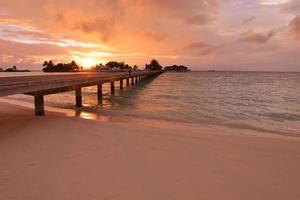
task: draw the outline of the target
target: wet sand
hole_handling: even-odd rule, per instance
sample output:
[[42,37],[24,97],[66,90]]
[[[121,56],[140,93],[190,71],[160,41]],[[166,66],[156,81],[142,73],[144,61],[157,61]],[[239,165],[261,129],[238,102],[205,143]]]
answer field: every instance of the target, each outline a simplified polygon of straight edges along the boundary
[[163,200],[176,199],[181,200],[218,199],[239,200],[280,199],[298,200],[300,196],[300,138],[273,135],[265,133],[243,130],[192,124],[162,122],[147,120],[120,120],[102,122],[73,117],[67,117],[62,114],[50,112],[44,117],[34,117],[32,109],[0,102],[0,199],[35,200],[84,200],[99,199],[110,200],[114,199],[127,200],[159,199]]

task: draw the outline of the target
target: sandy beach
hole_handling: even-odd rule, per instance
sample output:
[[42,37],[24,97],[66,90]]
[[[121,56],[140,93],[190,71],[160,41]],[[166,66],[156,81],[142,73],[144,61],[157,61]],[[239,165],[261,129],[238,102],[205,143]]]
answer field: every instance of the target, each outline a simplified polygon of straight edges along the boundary
[[0,110],[0,199],[7,200],[11,199],[22,200],[106,200],[119,199],[125,200],[160,199],[164,200],[175,199],[182,200],[217,199],[240,200],[279,199],[297,200],[300,196],[300,140],[295,137],[278,136],[251,131],[191,124],[139,120],[127,122],[105,122],[89,120],[76,117],[67,117],[62,114],[50,112],[44,117],[34,117],[32,109],[9,104],[1,103]]

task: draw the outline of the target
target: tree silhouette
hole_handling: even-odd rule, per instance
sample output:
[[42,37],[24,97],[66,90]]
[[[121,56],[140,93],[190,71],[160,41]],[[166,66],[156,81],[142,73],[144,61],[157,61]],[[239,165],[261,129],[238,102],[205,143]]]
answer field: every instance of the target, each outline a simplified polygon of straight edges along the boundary
[[165,71],[169,71],[182,72],[188,72],[189,71],[188,67],[181,65],[177,66],[179,65],[171,65],[173,66],[169,66],[165,67]]
[[75,61],[73,61],[70,63],[64,64],[66,63],[59,63],[55,65],[51,60],[49,61],[45,61],[43,64],[43,71],[46,72],[74,72],[82,70],[80,68]]
[[146,64],[145,68],[147,69],[145,70],[155,71],[162,70],[162,67],[157,60],[153,59],[154,60],[151,60],[150,64]]

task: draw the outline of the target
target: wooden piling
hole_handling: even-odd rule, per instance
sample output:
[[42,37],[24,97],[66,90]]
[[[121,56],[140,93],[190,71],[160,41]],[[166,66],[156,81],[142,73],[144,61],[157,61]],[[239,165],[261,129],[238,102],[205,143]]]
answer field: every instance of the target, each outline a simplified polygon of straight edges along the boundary
[[44,116],[45,112],[44,111],[44,95],[38,93],[34,95],[35,112],[35,115],[38,116]]
[[134,84],[134,76],[133,78],[132,76],[131,81],[132,86],[134,86],[135,82]]
[[115,86],[114,81],[111,81],[111,94],[115,94]]
[[126,86],[129,87],[130,85],[130,81],[128,77],[126,80]]
[[123,88],[123,79],[120,79],[120,90],[124,89]]
[[102,88],[102,83],[97,85],[97,90],[98,104],[102,104],[103,97]]
[[75,89],[76,103],[76,107],[80,108],[81,106],[82,108],[82,94],[81,87],[79,87]]

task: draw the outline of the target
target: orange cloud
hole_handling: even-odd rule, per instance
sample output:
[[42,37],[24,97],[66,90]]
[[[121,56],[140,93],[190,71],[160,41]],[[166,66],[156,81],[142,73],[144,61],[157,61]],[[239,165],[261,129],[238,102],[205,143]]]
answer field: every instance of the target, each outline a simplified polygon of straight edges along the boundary
[[193,25],[200,26],[209,24],[209,23],[214,21],[215,20],[213,16],[202,14],[198,14],[200,15],[197,15],[187,19],[185,22],[185,24],[189,25]]
[[[86,11],[81,8],[81,4],[76,4],[75,0],[71,10],[70,11],[69,6],[59,2],[52,1],[51,3],[45,5],[44,8],[49,18],[50,22],[53,22],[49,25],[49,29],[56,27],[54,30],[55,32],[73,35],[75,38],[83,34],[94,40],[100,40],[105,42],[111,39],[114,35],[117,19],[121,16],[121,11],[113,10],[113,7],[109,7],[112,4],[106,3],[102,5],[102,9],[96,11],[92,7],[90,11]],[[100,1],[94,2],[98,4]]]
[[188,45],[185,50],[189,50],[189,54],[190,53],[193,55],[202,56],[211,54],[216,53],[222,48],[222,45],[218,46],[213,45],[203,42],[195,42]]
[[165,39],[166,39],[167,35],[167,34],[159,32],[150,31],[146,31],[145,34],[145,36],[153,39],[154,40],[159,42]]
[[[142,64],[154,57],[159,58],[162,64],[173,64],[175,58],[178,63],[197,66],[220,65],[230,66],[249,63],[258,65],[262,64],[273,66],[277,57],[282,54],[280,65],[285,67],[284,62],[289,63],[294,57],[287,56],[299,52],[299,43],[295,43],[293,39],[285,37],[272,27],[287,27],[291,14],[299,13],[299,0],[292,0],[288,3],[277,5],[261,6],[257,0],[239,1],[238,5],[235,0],[119,0],[26,0],[26,9],[20,5],[20,0],[1,0],[0,17],[0,46],[11,49],[0,50],[0,64],[16,61],[28,65],[36,63],[43,58],[48,59],[71,59],[77,57],[84,59],[110,59],[124,61],[130,64]],[[299,17],[295,17],[290,23],[289,29],[299,39]],[[258,32],[246,31],[250,28]],[[25,52],[26,48],[30,48],[30,52]],[[10,47],[4,42],[11,43]]]
[[292,33],[295,37],[296,38],[300,40],[300,15],[296,16],[290,23],[290,25]]

